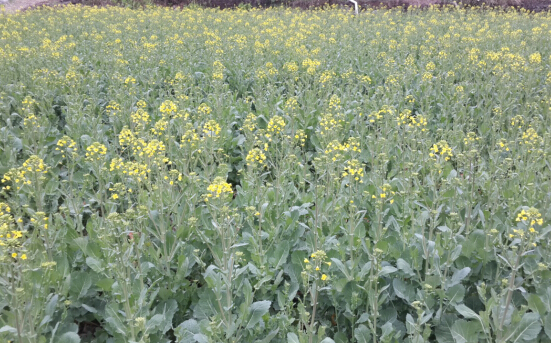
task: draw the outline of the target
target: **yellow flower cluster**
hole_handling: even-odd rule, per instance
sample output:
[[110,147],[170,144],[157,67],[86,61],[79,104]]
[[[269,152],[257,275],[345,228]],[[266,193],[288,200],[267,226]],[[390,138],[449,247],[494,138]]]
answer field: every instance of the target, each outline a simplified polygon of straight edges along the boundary
[[221,130],[221,128],[219,124],[214,120],[208,120],[203,126],[203,137],[206,138],[206,137],[215,138],[219,137]]
[[[520,140],[519,144],[523,144],[529,147],[530,148],[534,148],[539,146],[543,144],[543,138],[540,136],[538,134],[533,128],[528,128],[522,135],[521,142]],[[528,150],[532,152],[532,149]]]
[[207,189],[209,192],[205,197],[205,201],[208,201],[209,198],[218,198],[229,195],[229,194],[233,194],[233,192],[231,184],[227,183],[224,178],[219,176],[214,179],[213,183],[210,184]]
[[198,110],[197,110],[199,114],[204,115],[208,115],[212,113],[212,110],[207,104],[203,103],[199,105]]
[[243,124],[242,126],[242,130],[245,130],[249,132],[254,132],[256,129],[256,123],[257,117],[253,113],[249,113],[245,119]]
[[169,100],[166,100],[160,105],[159,110],[163,116],[164,117],[169,117],[176,113],[178,109],[176,104],[173,102]]
[[430,148],[430,151],[429,156],[435,159],[438,158],[442,158],[446,161],[449,161],[451,157],[453,157],[452,149],[449,147],[448,143],[444,140],[442,140],[435,144]]
[[307,137],[307,136],[304,130],[300,129],[295,133],[294,138],[295,144],[299,145],[304,148]]
[[[111,187],[110,186],[109,191],[112,192],[111,197],[111,199],[116,200],[117,200],[121,197],[119,196],[123,196],[127,193],[127,189],[125,185],[121,183],[116,183]],[[129,189],[128,192],[131,193],[132,193],[132,189]]]
[[517,216],[516,221],[519,222],[524,222],[524,223],[529,225],[529,230],[532,234],[533,233],[535,232],[534,225],[539,225],[539,226],[543,225],[543,219],[538,209],[532,207],[527,210],[522,209],[520,213]]
[[133,123],[137,126],[143,128],[150,122],[150,117],[147,111],[143,108],[138,108],[136,111],[131,114],[131,118]]
[[364,176],[364,170],[361,164],[358,160],[354,159],[353,160],[347,161],[347,165],[344,170],[342,174],[343,178],[349,175],[354,178],[355,181],[360,181],[358,182],[363,183],[363,182],[364,181],[360,179]]
[[224,76],[224,74],[223,74],[225,69],[224,65],[219,61],[215,61],[213,64],[213,76],[212,76],[214,80],[222,80]]
[[275,115],[277,116],[272,117],[268,123],[267,129],[267,133],[278,134],[285,128],[286,124],[284,120],[281,116]]
[[395,109],[391,106],[387,105],[383,105],[381,109],[379,111],[375,111],[371,113],[368,115],[368,119],[370,123],[375,123],[375,122],[380,120],[386,116],[391,116],[395,113]]
[[252,167],[263,166],[265,165],[266,156],[262,150],[258,148],[254,148],[249,151],[246,157],[247,165]]
[[134,179],[138,182],[142,182],[148,179],[148,176],[151,171],[147,164],[130,161],[125,161],[121,158],[114,158],[110,163],[110,172],[116,171],[120,172],[124,176],[129,178]]
[[136,138],[133,132],[126,126],[124,126],[119,135],[119,143],[121,147],[125,147],[134,144],[136,140]]
[[307,68],[307,73],[311,75],[313,75],[316,73],[316,69],[321,65],[321,62],[320,61],[315,59],[313,60],[309,58],[308,58],[304,60],[303,59],[302,66]]
[[515,115],[511,120],[511,126],[516,127],[518,127],[520,130],[524,124],[524,118],[520,115]]
[[[303,262],[306,264],[305,269],[306,272],[311,272],[309,271],[315,270],[316,272],[320,272],[322,267],[324,264],[330,267],[331,266],[331,262],[324,262],[327,258],[327,254],[322,250],[317,250],[316,252],[312,253],[310,257],[313,261],[313,267],[310,263],[310,260],[306,257]],[[317,274],[319,278],[323,281],[327,281],[328,277],[325,273],[320,274],[322,275]]]
[[393,197],[395,193],[392,189],[391,185],[387,184],[384,184],[381,188],[380,194],[376,195],[372,195],[372,199],[378,199],[382,201],[389,201],[390,204],[393,204],[394,200]]
[[296,97],[289,97],[285,103],[285,110],[291,113],[295,112],[299,109],[299,105]]
[[181,143],[192,147],[196,147],[197,143],[199,140],[199,136],[196,131],[192,123],[186,123],[184,130],[185,130],[181,138]]
[[90,161],[95,161],[93,160],[100,161],[102,157],[106,155],[107,151],[107,148],[102,144],[98,142],[93,142],[86,150],[86,159]]
[[112,100],[111,100],[106,107],[106,112],[111,116],[115,116],[120,113],[121,109],[121,107],[116,101]]
[[164,134],[164,133],[167,129],[168,125],[168,123],[166,120],[162,119],[158,121],[155,124],[153,128],[151,128],[151,133],[154,135],[160,136]]
[[337,75],[331,70],[325,70],[320,76],[318,82],[323,86],[321,87],[325,87],[325,85],[331,82],[331,80]]
[[76,145],[76,142],[71,138],[67,136],[63,136],[62,138],[58,140],[55,150],[60,152],[61,153],[63,158],[66,158],[66,156],[70,156],[70,157],[74,158],[78,157],[78,152],[77,154],[78,149]]
[[468,132],[466,137],[464,139],[464,143],[466,146],[471,145],[476,142],[480,140],[480,137],[477,136],[476,133],[472,132]]
[[28,259],[26,253],[21,253],[22,247],[21,247],[23,235],[22,231],[15,229],[12,215],[11,214],[11,209],[7,203],[0,202],[0,247],[10,256],[15,259],[19,256],[22,260]]
[[288,72],[293,73],[297,72],[299,68],[298,64],[296,62],[292,61],[293,62],[286,62],[283,67],[283,69],[287,70]]
[[139,157],[156,158],[160,158],[164,159],[164,154],[166,150],[166,147],[162,141],[159,141],[155,139],[141,146],[144,147],[134,154]]
[[[41,182],[44,178],[43,174],[47,173],[49,168],[45,165],[43,160],[36,155],[32,155],[25,161],[21,167],[17,168],[12,168],[5,174],[1,180],[2,183],[6,183],[11,182],[16,186],[16,190],[20,190],[24,185],[31,185],[35,181]],[[5,190],[10,190],[11,186],[7,185],[2,188]]]
[[320,130],[320,134],[325,135],[326,135],[332,132],[334,128],[344,123],[344,119],[342,114],[340,113],[335,114],[331,113],[325,113],[321,118],[320,123],[319,121]]
[[421,128],[421,133],[426,131],[426,127],[428,123],[426,118],[422,114],[412,115],[412,110],[406,109],[401,112],[397,118],[397,122],[399,126],[406,125],[413,128]]
[[510,150],[509,146],[508,148],[508,144],[507,140],[502,138],[496,144],[498,149],[504,151],[509,152]]

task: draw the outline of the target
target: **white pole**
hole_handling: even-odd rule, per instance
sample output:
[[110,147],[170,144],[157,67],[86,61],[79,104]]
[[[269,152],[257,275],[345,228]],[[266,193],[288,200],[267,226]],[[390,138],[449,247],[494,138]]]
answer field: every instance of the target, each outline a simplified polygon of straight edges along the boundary
[[348,0],[354,4],[355,11],[355,15],[358,16],[359,12],[358,9],[358,5],[357,1],[353,0]]

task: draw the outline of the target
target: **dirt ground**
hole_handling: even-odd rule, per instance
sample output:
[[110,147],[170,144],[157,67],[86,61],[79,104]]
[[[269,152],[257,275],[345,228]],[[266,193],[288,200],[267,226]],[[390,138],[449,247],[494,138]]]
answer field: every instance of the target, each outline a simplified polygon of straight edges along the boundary
[[23,10],[33,7],[48,4],[54,4],[58,2],[57,0],[10,0],[12,1],[4,0],[0,0],[0,6],[4,5],[6,13],[12,13]]
[[[98,5],[107,5],[111,2],[108,0],[0,0],[0,6],[5,6],[5,12],[9,14],[42,5],[53,5],[63,3]],[[441,0],[386,0],[385,5],[390,7],[399,6],[424,6],[442,3]],[[206,0],[205,5],[212,7],[231,7],[240,2],[250,3],[254,5],[263,5],[263,0]],[[539,11],[551,9],[551,0],[522,0],[522,7],[535,11]],[[296,0],[292,3],[292,7],[309,8],[313,6],[321,6],[324,4],[343,3],[343,0]],[[172,6],[184,5],[192,1],[190,0],[155,0],[157,4]],[[381,6],[381,0],[357,0],[361,8]],[[205,2],[200,0],[194,0],[200,3]],[[343,4],[349,4],[345,0]]]

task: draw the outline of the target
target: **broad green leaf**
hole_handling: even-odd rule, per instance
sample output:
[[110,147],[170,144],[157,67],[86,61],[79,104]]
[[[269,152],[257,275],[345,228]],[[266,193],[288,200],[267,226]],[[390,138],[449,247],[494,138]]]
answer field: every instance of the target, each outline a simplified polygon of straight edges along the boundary
[[335,258],[331,258],[332,261],[337,267],[345,276],[348,279],[346,280],[351,280],[351,278],[347,268],[339,259]]
[[250,317],[247,323],[246,328],[249,329],[253,328],[257,323],[259,323],[262,318],[262,316],[268,312],[271,305],[271,301],[264,300],[266,301],[262,301],[254,302],[249,308]]
[[383,266],[379,272],[379,276],[383,276],[396,272],[398,269],[394,267],[390,266]]
[[90,273],[82,272],[75,272],[71,274],[71,280],[70,291],[72,295],[79,299],[85,296],[92,285],[92,281]]
[[410,276],[416,275],[408,262],[401,258],[400,257],[397,261],[397,265],[398,269],[402,270],[404,273]]
[[164,320],[164,316],[160,314],[156,314],[150,318],[147,322],[145,326],[146,333],[151,334],[155,328],[160,327]]
[[457,304],[462,302],[465,295],[465,288],[462,284],[458,284],[454,286],[447,289],[445,293],[449,303],[452,304]]
[[298,336],[294,333],[288,333],[287,336],[287,342],[290,343],[300,343]]
[[471,271],[471,268],[467,267],[464,268],[456,271],[448,282],[447,288],[451,287],[458,284],[464,279],[466,278]]
[[0,333],[9,332],[15,334],[17,334],[17,329],[8,325],[6,325],[0,328]]
[[463,304],[460,304],[456,306],[455,305],[455,309],[464,317],[468,319],[480,319],[479,315],[469,308]]
[[551,339],[551,313],[548,313],[544,320],[544,330],[549,339]]
[[80,343],[81,340],[80,337],[77,333],[71,332],[67,332],[62,335],[61,335],[57,341],[59,343]]
[[365,325],[361,324],[354,330],[354,338],[355,336],[357,342],[360,343],[369,343],[371,340],[371,333],[369,329]]
[[124,318],[118,312],[117,305],[115,304],[108,304],[110,305],[106,306],[105,313],[105,321],[110,324],[113,329],[118,333],[122,334],[126,334],[127,333],[126,326],[123,322]]
[[467,343],[478,342],[478,335],[481,330],[481,326],[478,322],[468,321],[460,319],[460,320],[455,321],[451,328],[451,333],[453,338],[456,343]]
[[93,270],[98,273],[100,273],[103,271],[102,262],[92,257],[87,257],[86,260],[86,264]]
[[540,321],[540,316],[536,313],[531,312],[529,313],[525,313],[518,324],[514,326],[510,325],[504,336],[505,341],[516,343],[518,342],[529,341],[535,339],[538,335],[542,328]]
[[280,243],[282,244],[278,244],[273,257],[269,258],[270,261],[276,270],[280,268],[287,260],[289,253],[289,242],[284,242]]
[[279,331],[279,329],[275,329],[270,332],[262,339],[256,340],[255,343],[270,343],[275,336],[276,336]]
[[411,303],[415,297],[415,288],[410,284],[403,281],[402,279],[397,278],[393,280],[393,287],[395,292],[397,296],[405,300],[409,303]]
[[457,319],[457,316],[449,314],[444,314],[441,318],[439,325],[435,328],[435,334],[436,338],[439,343],[453,343],[454,339],[452,334],[451,329],[453,325]]
[[45,314],[51,316],[53,316],[54,313],[56,308],[59,296],[56,294],[52,296],[46,305],[45,310]]

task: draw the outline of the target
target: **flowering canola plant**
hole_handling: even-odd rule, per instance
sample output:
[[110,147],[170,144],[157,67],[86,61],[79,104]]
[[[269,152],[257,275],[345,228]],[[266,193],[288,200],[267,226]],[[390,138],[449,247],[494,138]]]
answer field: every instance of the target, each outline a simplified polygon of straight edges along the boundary
[[326,342],[548,342],[551,338],[550,234],[551,210],[551,16],[547,13],[441,7],[362,11],[358,16],[337,6],[308,11],[285,8],[219,10],[194,7],[179,9],[66,6],[42,8],[0,17],[0,300],[0,340],[18,342]]

